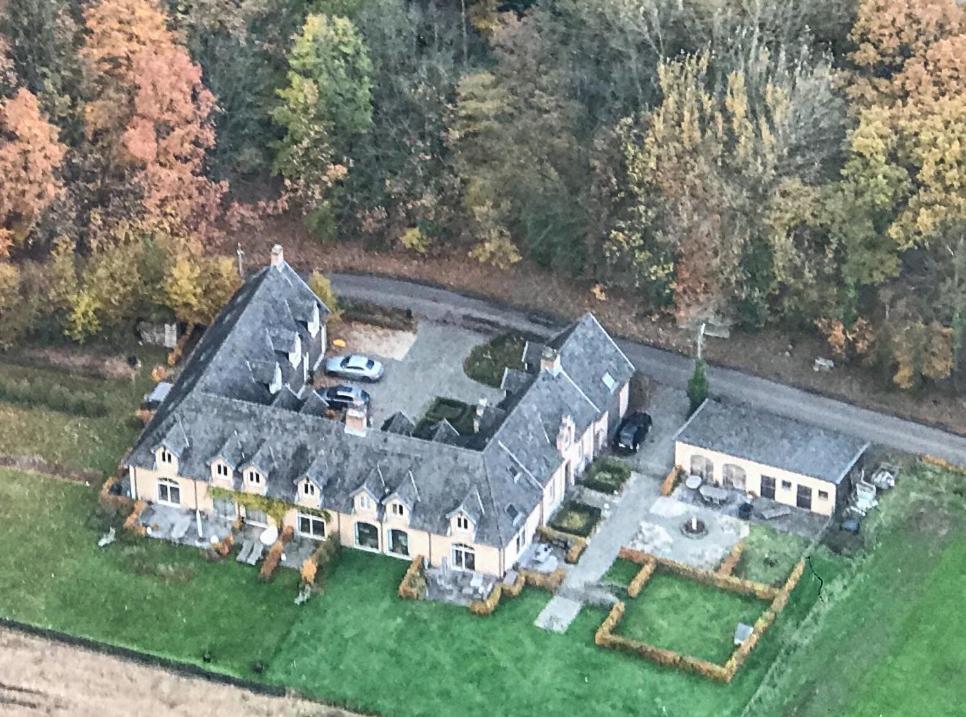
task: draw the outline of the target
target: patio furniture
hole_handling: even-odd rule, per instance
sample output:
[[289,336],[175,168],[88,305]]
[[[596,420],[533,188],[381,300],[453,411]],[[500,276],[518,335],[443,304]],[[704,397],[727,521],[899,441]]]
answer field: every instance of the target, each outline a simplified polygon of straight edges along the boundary
[[242,544],[241,550],[240,550],[236,559],[239,562],[247,562],[250,555],[254,547],[254,542],[250,539],[245,539]]
[[703,485],[698,490],[699,494],[704,502],[713,505],[718,506],[726,503],[730,500],[730,495],[729,491],[719,487],[711,485]]
[[254,566],[262,556],[266,547],[260,543],[256,542],[248,558],[245,562],[249,565]]
[[97,543],[98,547],[102,548],[114,542],[115,541],[116,533],[115,529],[112,525],[108,532],[99,539]]
[[482,573],[474,573],[470,581],[470,585],[474,590],[478,590],[483,587],[483,583],[484,579]]
[[769,521],[778,518],[787,516],[791,514],[791,509],[787,507],[776,506],[776,507],[769,508],[761,511],[762,518]]
[[259,536],[259,542],[264,546],[271,546],[278,538],[279,532],[276,526],[270,526],[263,531]]
[[685,481],[685,486],[689,489],[693,490],[697,490],[703,484],[703,480],[702,476],[695,474],[690,474]]
[[550,573],[554,572],[558,566],[559,562],[557,556],[550,555],[539,567],[540,571]]
[[738,517],[744,520],[748,520],[752,517],[753,507],[753,503],[745,501],[740,504],[738,510]]

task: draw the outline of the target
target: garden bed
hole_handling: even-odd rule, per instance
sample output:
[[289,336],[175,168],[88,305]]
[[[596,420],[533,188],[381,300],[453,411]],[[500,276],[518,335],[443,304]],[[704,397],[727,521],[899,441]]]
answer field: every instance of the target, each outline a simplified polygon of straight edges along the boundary
[[582,537],[588,537],[593,531],[601,516],[601,508],[570,500],[557,511],[548,523],[550,527],[561,532]]
[[523,352],[527,339],[519,334],[503,334],[474,348],[464,362],[464,370],[467,376],[482,383],[500,388],[505,368],[523,370]]
[[631,474],[631,469],[627,464],[614,457],[608,456],[596,459],[579,482],[589,489],[608,494],[618,494]]
[[413,434],[421,438],[429,438],[435,425],[442,420],[448,421],[457,431],[461,435],[469,435],[473,433],[473,423],[475,415],[475,407],[458,400],[440,397],[436,398],[423,417],[418,423]]

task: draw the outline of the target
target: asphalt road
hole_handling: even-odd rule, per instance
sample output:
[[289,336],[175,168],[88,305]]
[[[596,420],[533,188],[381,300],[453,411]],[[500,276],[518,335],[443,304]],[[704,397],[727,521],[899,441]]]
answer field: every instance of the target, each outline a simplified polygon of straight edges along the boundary
[[[935,428],[856,406],[732,369],[710,366],[709,377],[712,394],[744,401],[777,413],[858,436],[874,443],[913,453],[935,455],[966,467],[966,438]],[[333,274],[331,278],[336,292],[348,300],[364,301],[411,310],[417,315],[435,320],[455,322],[472,326],[504,328],[546,336],[561,328],[545,318],[484,300],[441,289],[403,280],[365,275]],[[632,341],[619,341],[621,347],[638,368],[659,382],[684,388],[693,368],[691,359],[672,352]]]

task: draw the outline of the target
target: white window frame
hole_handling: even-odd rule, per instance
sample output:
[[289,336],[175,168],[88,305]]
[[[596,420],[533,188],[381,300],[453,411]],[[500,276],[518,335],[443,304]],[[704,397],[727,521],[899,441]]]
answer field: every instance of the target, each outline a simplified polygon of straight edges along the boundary
[[390,511],[393,516],[400,517],[405,517],[405,507],[401,503],[397,502],[393,502],[390,507]]
[[[296,518],[296,525],[299,535],[315,540],[323,540],[326,536],[327,527],[323,517],[316,515],[298,512]],[[302,520],[308,521],[311,527],[310,532],[304,532],[302,529]],[[321,525],[321,534],[316,534],[313,527],[317,525]]]
[[357,496],[356,503],[357,509],[362,510],[372,510],[372,502],[369,495],[365,493],[363,493]]
[[254,469],[249,469],[246,473],[246,481],[253,485],[262,485],[262,476],[260,472]]
[[174,455],[166,447],[162,447],[159,452],[159,460],[161,463],[170,465],[174,463]]
[[468,517],[462,513],[458,513],[455,518],[455,524],[457,529],[466,531],[470,530],[470,521]]
[[516,550],[517,554],[520,554],[526,546],[526,528],[522,529],[516,537]]
[[215,472],[216,476],[222,478],[226,478],[230,477],[231,472],[229,466],[221,461],[215,463]]
[[[157,490],[158,502],[166,505],[177,506],[181,506],[181,486],[177,481],[167,478],[159,478],[157,482]],[[173,489],[177,491],[178,501],[171,501],[171,490]],[[167,498],[163,496],[162,489],[166,489]]]
[[259,527],[268,527],[271,519],[265,511],[254,510],[254,512],[262,512],[265,516],[265,520],[264,522],[252,519],[250,515],[252,510],[246,507],[245,514],[245,520],[246,524],[253,525]]
[[[475,571],[475,550],[472,546],[460,543],[452,544],[451,555],[453,569],[471,571]],[[466,556],[472,556],[473,563],[473,567],[469,568],[466,567]],[[458,560],[456,555],[461,555],[462,559]]]
[[[411,557],[411,551],[408,542],[409,535],[407,531],[396,528],[389,528],[386,532],[386,540],[387,552],[388,554],[400,557]],[[407,539],[407,552],[404,553],[393,550],[394,545],[393,538],[393,531],[406,535]]]
[[316,486],[312,482],[308,481],[304,481],[303,486],[302,495],[310,497],[316,497],[317,493]]

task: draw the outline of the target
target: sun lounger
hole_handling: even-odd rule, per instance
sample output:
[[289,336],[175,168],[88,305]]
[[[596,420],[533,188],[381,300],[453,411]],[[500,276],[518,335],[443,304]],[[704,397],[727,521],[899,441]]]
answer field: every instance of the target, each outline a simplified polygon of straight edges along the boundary
[[239,562],[247,562],[255,543],[250,539],[245,539],[236,559]]
[[264,552],[265,548],[260,542],[256,542],[252,551],[248,558],[245,562],[250,565],[255,565],[261,558]]

